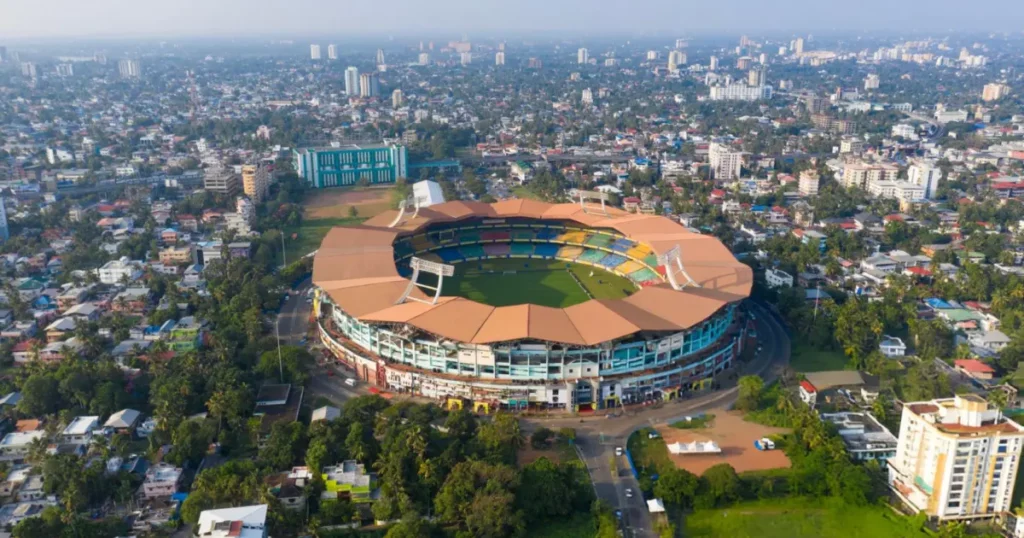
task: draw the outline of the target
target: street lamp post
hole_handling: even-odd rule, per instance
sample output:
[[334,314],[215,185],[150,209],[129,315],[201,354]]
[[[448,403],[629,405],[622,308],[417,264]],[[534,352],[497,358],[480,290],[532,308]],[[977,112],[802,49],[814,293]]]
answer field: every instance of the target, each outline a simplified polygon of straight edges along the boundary
[[277,348],[279,359],[279,372],[280,382],[283,383],[283,363],[281,345],[280,335],[279,328],[280,316],[277,316],[275,323],[275,332],[277,340]]
[[285,242],[285,232],[283,228],[282,227],[281,231],[282,255],[283,259],[282,267],[286,267],[287,265],[286,249]]

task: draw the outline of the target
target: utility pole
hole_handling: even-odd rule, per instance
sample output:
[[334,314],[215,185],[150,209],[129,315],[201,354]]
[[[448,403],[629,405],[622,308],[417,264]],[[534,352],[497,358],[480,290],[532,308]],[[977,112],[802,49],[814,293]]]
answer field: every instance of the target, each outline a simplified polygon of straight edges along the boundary
[[283,228],[281,230],[282,256],[283,258],[282,268],[287,266],[286,250],[285,243],[285,232]]

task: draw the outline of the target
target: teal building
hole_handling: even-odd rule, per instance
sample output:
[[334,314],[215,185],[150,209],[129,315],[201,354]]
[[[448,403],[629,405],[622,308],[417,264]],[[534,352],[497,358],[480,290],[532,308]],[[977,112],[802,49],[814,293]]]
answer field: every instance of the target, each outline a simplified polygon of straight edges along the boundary
[[383,184],[394,183],[398,177],[407,177],[407,150],[404,146],[396,144],[376,144],[372,145],[345,145],[334,147],[294,149],[293,154],[295,170],[312,188],[322,188],[354,185],[364,179],[371,184]]

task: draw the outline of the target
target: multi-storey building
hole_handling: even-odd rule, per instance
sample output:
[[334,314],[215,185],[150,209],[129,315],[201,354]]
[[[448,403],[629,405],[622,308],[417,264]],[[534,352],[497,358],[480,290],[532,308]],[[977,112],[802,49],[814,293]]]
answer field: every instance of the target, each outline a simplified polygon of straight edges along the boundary
[[501,66],[505,65],[505,53],[504,51],[500,51],[495,54],[495,65],[497,66]]
[[337,48],[335,44],[329,44],[327,50],[328,60],[337,60],[338,56],[337,53]]
[[344,77],[346,93],[349,97],[359,95],[360,91],[360,76],[358,68],[351,66],[346,69]]
[[802,196],[815,196],[818,194],[820,182],[820,176],[816,171],[809,169],[801,172],[799,176],[798,191]]
[[364,73],[359,75],[359,93],[360,97],[376,97],[380,95],[380,89],[379,78],[376,73]]
[[118,61],[118,67],[119,73],[122,78],[137,78],[141,76],[141,70],[138,60],[132,59],[123,59]]
[[867,190],[869,184],[881,181],[896,181],[899,171],[899,167],[893,164],[883,163],[851,162],[845,165],[843,170],[842,181],[843,186],[848,188],[852,187],[856,187]]
[[727,145],[716,143],[712,143],[709,148],[709,155],[710,173],[712,179],[721,180],[737,179],[740,175],[742,163],[742,152],[734,151],[730,149]]
[[262,201],[266,195],[269,187],[269,171],[267,167],[259,164],[248,164],[242,166],[242,177],[243,191],[253,202],[258,203]]
[[584,64],[588,63],[589,59],[589,53],[588,49],[584,48],[579,48],[577,55],[577,64]]
[[924,198],[931,199],[935,197],[938,184],[941,179],[942,173],[941,169],[936,166],[934,162],[922,160],[917,160],[912,163],[908,169],[908,181],[923,188],[924,192]]
[[204,176],[203,181],[205,190],[218,194],[233,196],[239,191],[239,176],[235,174],[233,169],[225,167],[218,162],[210,162],[211,166],[204,171]]
[[710,87],[709,99],[714,101],[723,100],[732,100],[753,101],[766,99],[770,99],[773,94],[772,87],[767,85],[753,86],[742,84],[728,84],[726,85],[718,85]]
[[879,75],[875,74],[868,74],[864,81],[864,86],[865,90],[874,90],[879,88],[880,84],[880,79]]
[[312,60],[321,60],[321,49],[320,45],[316,44],[310,44],[310,55]]
[[983,101],[997,101],[1010,94],[1010,87],[1002,83],[991,83],[985,85],[983,89],[982,98]]
[[913,508],[939,520],[987,518],[1011,509],[1014,484],[1024,440],[1024,428],[1002,415],[999,409],[991,406],[982,398],[972,393],[943,399],[906,403],[903,408],[896,455],[888,460],[890,486],[899,497]]
[[306,148],[293,150],[296,171],[312,187],[317,188],[353,185],[364,179],[371,184],[393,183],[398,177],[407,177],[407,151],[404,146],[396,144],[378,144],[366,146],[349,145],[323,148]]

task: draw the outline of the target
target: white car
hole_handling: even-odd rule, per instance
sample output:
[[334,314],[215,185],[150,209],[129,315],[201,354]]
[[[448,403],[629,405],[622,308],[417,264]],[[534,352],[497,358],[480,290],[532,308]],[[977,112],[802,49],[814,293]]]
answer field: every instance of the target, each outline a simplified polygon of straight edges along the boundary
[[615,450],[616,456],[622,456],[623,454],[623,450],[621,447],[617,447]]
[[633,496],[633,492],[631,488],[627,488],[625,491],[626,498],[632,498]]

